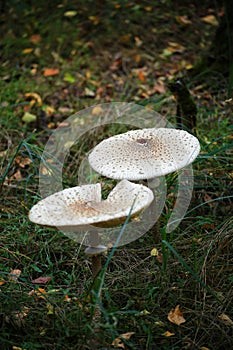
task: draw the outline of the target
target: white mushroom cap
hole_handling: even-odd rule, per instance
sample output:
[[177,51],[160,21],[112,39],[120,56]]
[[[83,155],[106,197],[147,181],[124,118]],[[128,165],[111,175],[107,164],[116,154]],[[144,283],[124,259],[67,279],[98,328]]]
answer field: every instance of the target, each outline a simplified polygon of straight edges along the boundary
[[151,128],[145,129],[134,130],[108,138],[99,143],[92,151],[89,155],[89,162],[92,168],[101,175],[114,179],[126,179],[131,180],[150,179],[156,177],[165,175],[184,167],[194,161],[200,151],[200,145],[198,139],[186,131],[169,128]]
[[106,200],[101,200],[101,184],[84,185],[71,188],[58,192],[40,201],[32,207],[29,213],[29,219],[33,222],[42,225],[59,227],[65,229],[83,227],[83,225],[94,225],[102,227],[111,227],[123,222],[129,214],[132,208],[131,216],[135,216],[150,205],[154,198],[153,193],[150,189],[145,186],[132,183],[124,179],[113,189]]

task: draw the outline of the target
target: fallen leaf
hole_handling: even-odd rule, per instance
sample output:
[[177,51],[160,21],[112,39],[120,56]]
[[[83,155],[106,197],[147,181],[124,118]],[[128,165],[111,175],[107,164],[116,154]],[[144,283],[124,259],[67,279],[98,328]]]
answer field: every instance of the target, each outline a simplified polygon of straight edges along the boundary
[[20,180],[22,180],[22,174],[20,170],[18,170],[13,174],[13,178],[19,181]]
[[71,10],[67,11],[64,13],[65,18],[66,17],[73,17],[77,15],[77,11]]
[[201,347],[200,350],[211,350],[209,348],[205,347]]
[[84,91],[85,96],[88,97],[94,97],[95,95],[95,93],[93,91],[86,87]]
[[25,166],[29,165],[33,162],[32,161],[31,159],[27,157],[23,158],[22,156],[17,156],[15,159],[15,161],[20,167],[25,168]]
[[210,24],[214,26],[218,26],[218,22],[216,17],[213,15],[208,15],[206,16],[201,18],[202,21],[206,23]]
[[33,48],[26,48],[21,52],[24,54],[28,54],[32,52],[33,50]]
[[37,118],[36,115],[32,114],[28,112],[25,112],[22,118],[22,122],[23,121],[26,123],[30,123],[36,121]]
[[155,84],[153,88],[153,93],[165,94],[166,90],[166,88],[163,84],[157,83],[159,84]]
[[48,311],[47,314],[50,315],[54,314],[54,306],[49,303],[48,302],[46,306]]
[[161,335],[163,335],[167,337],[170,337],[175,335],[176,334],[169,331],[166,331],[166,332]]
[[34,44],[35,44],[41,41],[41,36],[39,34],[35,34],[33,35],[29,38],[29,40],[30,42]]
[[43,106],[43,111],[45,111],[46,115],[50,116],[55,112],[55,108],[52,106]]
[[26,93],[23,95],[27,98],[36,100],[36,102],[38,105],[39,106],[43,105],[42,104],[42,100],[41,96],[37,93],[31,92],[33,93],[29,92],[31,93]]
[[46,68],[44,71],[43,75],[46,77],[57,75],[59,74],[59,69],[55,68]]
[[159,253],[157,248],[153,248],[150,253],[151,256],[158,256]]
[[181,312],[178,304],[175,308],[171,309],[168,315],[168,320],[173,323],[177,325],[179,325],[187,321],[185,319],[183,316],[182,312]]
[[98,25],[100,21],[100,19],[98,17],[94,16],[89,16],[88,18],[92,21],[94,25]]
[[111,345],[115,347],[125,349],[125,347],[122,341],[122,339],[126,339],[126,340],[130,339],[133,334],[135,334],[135,332],[129,332],[127,333],[121,334],[120,336],[113,340],[112,344]]
[[146,78],[144,72],[141,70],[139,70],[138,73],[139,80],[142,82],[145,82],[146,80]]
[[143,43],[143,41],[138,37],[134,37],[136,47],[140,47]]
[[229,316],[223,313],[217,317],[224,323],[224,324],[229,326],[233,325],[233,321],[231,320]]
[[188,19],[187,15],[183,15],[185,16],[177,16],[175,17],[177,22],[180,24],[185,25],[193,24],[192,23],[192,21]]
[[10,274],[8,275],[8,279],[12,281],[17,281],[22,271],[18,269],[13,269],[15,270],[11,270]]
[[45,299],[45,295],[47,294],[45,290],[46,289],[40,288],[36,289],[37,290],[33,289],[33,290],[29,292],[29,296],[34,296],[35,294],[38,298],[39,299]]
[[178,52],[182,53],[183,52],[185,51],[185,47],[182,45],[178,43],[174,42],[168,42],[168,45],[167,50],[168,50],[173,53]]
[[93,106],[92,113],[94,115],[98,115],[102,113],[103,113],[103,109],[99,106],[95,106],[94,108]]
[[38,278],[33,280],[32,283],[35,284],[46,284],[50,281],[51,281],[52,278],[50,277],[46,277],[40,276],[42,277],[38,277]]
[[64,76],[63,80],[70,83],[74,83],[76,80],[74,76],[72,75],[70,74],[72,73],[66,72]]
[[146,310],[142,310],[140,313],[140,316],[145,316],[150,314],[150,312],[145,309]]
[[5,280],[1,278],[0,279],[0,286],[4,284],[5,282]]

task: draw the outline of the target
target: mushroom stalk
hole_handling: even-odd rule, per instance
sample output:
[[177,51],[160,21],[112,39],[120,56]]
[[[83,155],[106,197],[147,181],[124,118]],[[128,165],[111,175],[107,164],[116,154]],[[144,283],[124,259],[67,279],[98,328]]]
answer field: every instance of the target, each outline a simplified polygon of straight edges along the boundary
[[99,255],[94,255],[92,258],[92,277],[94,281],[95,278],[101,270],[102,268],[101,255],[103,254],[97,254]]
[[100,238],[98,232],[94,231],[92,231],[90,232],[89,241],[89,246],[85,249],[85,253],[90,257],[92,258],[92,275],[93,281],[95,278],[101,270],[102,266],[101,261],[101,257],[103,252],[107,251],[107,247],[104,247],[106,246],[100,244]]

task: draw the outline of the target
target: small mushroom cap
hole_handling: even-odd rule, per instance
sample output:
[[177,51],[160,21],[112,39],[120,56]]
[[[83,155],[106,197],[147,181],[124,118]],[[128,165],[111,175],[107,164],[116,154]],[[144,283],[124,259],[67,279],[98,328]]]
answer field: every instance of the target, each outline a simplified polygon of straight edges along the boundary
[[150,189],[145,186],[132,183],[126,180],[121,180],[110,193],[106,200],[101,200],[101,184],[84,185],[71,188],[58,192],[40,201],[32,207],[29,213],[29,220],[40,225],[53,226],[66,229],[73,227],[73,229],[83,228],[84,225],[97,225],[101,227],[109,227],[117,225],[125,220],[131,210],[131,215],[135,216],[150,205],[154,198],[153,193]]
[[91,152],[88,159],[91,166],[95,171],[104,176],[114,179],[124,179],[133,180],[150,179],[155,177],[162,176],[182,168],[194,161],[200,151],[200,145],[198,139],[186,131],[168,128],[151,128],[145,129],[134,130],[108,138],[99,143]]

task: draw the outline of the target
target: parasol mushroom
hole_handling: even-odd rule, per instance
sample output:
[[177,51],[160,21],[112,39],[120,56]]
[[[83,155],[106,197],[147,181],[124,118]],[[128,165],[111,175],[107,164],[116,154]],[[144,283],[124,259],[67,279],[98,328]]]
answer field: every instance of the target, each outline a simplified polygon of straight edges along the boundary
[[154,197],[152,191],[145,186],[132,183],[126,180],[121,180],[110,193],[105,201],[101,199],[101,186],[99,183],[95,184],[79,186],[62,190],[43,199],[33,206],[29,213],[29,220],[37,224],[52,227],[56,227],[65,231],[73,231],[73,235],[77,235],[79,231],[85,229],[90,231],[89,240],[89,246],[85,251],[87,255],[92,257],[92,268],[93,278],[97,275],[101,268],[101,254],[107,250],[107,246],[101,245],[101,240],[96,227],[106,228],[115,226],[124,222],[130,213],[131,217],[136,216],[150,205]]
[[[102,175],[114,179],[127,179],[132,181],[141,180],[149,180],[149,183],[157,178],[186,167],[192,163],[200,152],[200,145],[198,139],[186,131],[169,128],[150,128],[144,129],[133,130],[125,133],[116,135],[102,141],[91,151],[88,158],[90,166],[97,172]],[[173,213],[170,218],[168,224],[168,228],[176,226],[181,220],[179,211]],[[184,203],[184,207],[182,213],[186,213],[187,203]],[[173,218],[177,217],[175,226],[173,223]],[[183,181],[182,172],[178,179]],[[190,194],[186,200],[189,204]],[[155,232],[155,241],[157,242],[157,235]]]
[[200,145],[198,139],[186,131],[169,128],[150,128],[146,129],[133,130],[122,134],[113,136],[100,142],[92,151],[89,155],[89,162],[92,168],[101,175],[114,179],[142,180],[149,179],[165,175],[182,168],[192,163],[200,152]]

